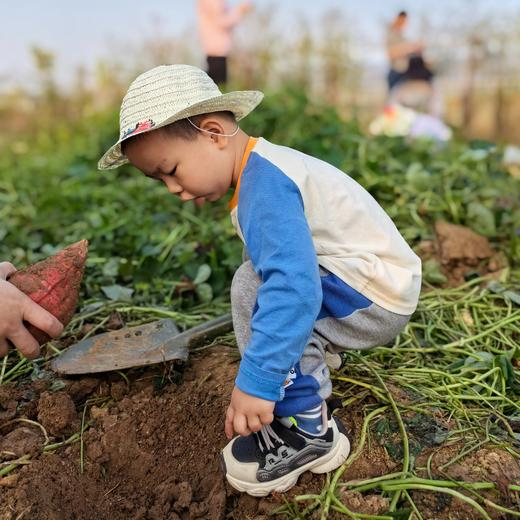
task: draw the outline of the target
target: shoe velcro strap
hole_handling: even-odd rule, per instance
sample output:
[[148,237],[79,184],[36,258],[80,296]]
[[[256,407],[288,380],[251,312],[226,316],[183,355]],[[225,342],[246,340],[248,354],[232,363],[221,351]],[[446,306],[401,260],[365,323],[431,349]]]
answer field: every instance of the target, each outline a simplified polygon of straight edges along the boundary
[[288,428],[275,419],[271,424],[273,431],[287,444],[300,451],[306,444],[304,437]]

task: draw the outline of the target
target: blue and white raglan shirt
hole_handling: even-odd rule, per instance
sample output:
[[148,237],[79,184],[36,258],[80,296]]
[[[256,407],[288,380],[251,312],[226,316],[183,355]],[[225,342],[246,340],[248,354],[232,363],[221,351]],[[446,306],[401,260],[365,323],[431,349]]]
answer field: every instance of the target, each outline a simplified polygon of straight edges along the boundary
[[[292,149],[274,144],[261,138],[250,139],[242,163],[243,167],[230,207],[233,226],[244,243],[254,269],[261,281],[251,322],[251,338],[243,356],[236,381],[237,386],[244,392],[267,400],[278,401],[283,395],[283,385],[290,370],[300,359],[310,337],[315,323],[327,299],[332,306],[341,299],[341,287],[352,288],[366,298],[393,313],[410,316],[416,308],[421,284],[421,261],[404,240],[387,214],[364,188],[343,172],[327,163]],[[327,276],[329,289],[320,280],[319,265],[332,273]]]

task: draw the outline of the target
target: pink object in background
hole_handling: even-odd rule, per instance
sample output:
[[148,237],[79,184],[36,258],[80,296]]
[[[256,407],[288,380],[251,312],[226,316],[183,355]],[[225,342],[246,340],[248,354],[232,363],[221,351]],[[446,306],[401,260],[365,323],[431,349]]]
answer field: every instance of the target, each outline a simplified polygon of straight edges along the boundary
[[238,23],[248,9],[246,4],[241,4],[232,8],[228,8],[226,0],[198,0],[197,4],[198,24],[199,33],[203,49],[207,56],[226,57],[231,50],[232,44],[232,30]]

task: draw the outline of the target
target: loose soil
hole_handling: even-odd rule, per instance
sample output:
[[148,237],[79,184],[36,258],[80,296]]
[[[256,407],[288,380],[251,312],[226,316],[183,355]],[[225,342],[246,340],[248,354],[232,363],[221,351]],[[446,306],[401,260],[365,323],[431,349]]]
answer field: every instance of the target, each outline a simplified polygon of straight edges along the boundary
[[494,273],[497,277],[508,264],[506,257],[492,248],[487,238],[464,226],[439,221],[434,224],[435,234],[435,240],[426,240],[419,243],[418,253],[423,261],[433,258],[439,263],[441,271],[447,279],[443,287],[455,287],[464,283],[474,277],[487,275]]
[[[185,367],[175,364],[127,373],[128,382],[118,374],[61,380],[51,378],[31,383],[0,386],[0,458],[5,464],[25,456],[28,462],[0,479],[0,520],[30,519],[41,520],[94,519],[98,520],[139,519],[210,519],[265,520],[273,510],[298,494],[320,493],[325,477],[306,474],[301,476],[297,485],[284,497],[279,495],[258,499],[237,493],[225,483],[219,464],[219,453],[227,442],[223,430],[224,415],[237,367],[238,357],[235,350],[228,347],[215,347],[193,357]],[[447,474],[458,479],[492,481],[498,484],[495,500],[514,508],[513,498],[508,496],[507,483],[520,482],[520,464],[505,451],[482,449],[446,469]],[[399,471],[399,463],[393,460],[374,435],[361,456],[344,474],[343,480],[361,479]],[[415,493],[415,498],[425,519],[475,519],[475,511],[445,495]],[[363,494],[345,491],[340,493],[343,501],[351,510],[372,514],[384,513],[389,501],[377,494]],[[436,469],[450,459],[460,446],[427,448],[421,454],[420,467],[432,452],[431,467],[434,475],[442,476]],[[363,418],[361,409],[339,410],[355,450]],[[80,430],[82,423],[87,425],[82,441],[43,452],[44,446],[65,440]],[[492,518],[507,518],[498,512],[490,510]],[[339,514],[331,513],[328,518],[340,518]]]

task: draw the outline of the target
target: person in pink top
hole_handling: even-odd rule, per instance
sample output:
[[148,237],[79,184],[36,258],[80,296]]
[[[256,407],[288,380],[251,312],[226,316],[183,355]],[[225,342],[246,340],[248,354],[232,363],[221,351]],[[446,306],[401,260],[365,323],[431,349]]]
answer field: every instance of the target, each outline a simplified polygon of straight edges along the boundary
[[202,46],[207,58],[207,63],[208,67],[207,72],[216,84],[225,84],[227,81],[227,58],[232,46],[232,33],[233,29],[239,22],[243,16],[252,10],[252,4],[248,2],[244,2],[232,8],[228,7],[226,0],[198,0],[197,4],[198,24],[199,34]]

